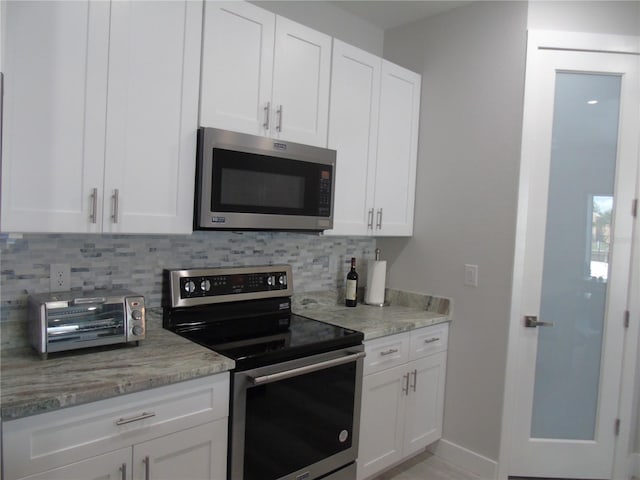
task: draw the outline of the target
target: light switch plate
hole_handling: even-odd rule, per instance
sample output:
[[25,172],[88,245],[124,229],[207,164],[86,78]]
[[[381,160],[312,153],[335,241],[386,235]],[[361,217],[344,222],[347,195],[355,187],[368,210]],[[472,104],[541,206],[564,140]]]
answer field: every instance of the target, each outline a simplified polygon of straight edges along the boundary
[[464,264],[464,285],[469,286],[478,287],[478,266],[471,264]]

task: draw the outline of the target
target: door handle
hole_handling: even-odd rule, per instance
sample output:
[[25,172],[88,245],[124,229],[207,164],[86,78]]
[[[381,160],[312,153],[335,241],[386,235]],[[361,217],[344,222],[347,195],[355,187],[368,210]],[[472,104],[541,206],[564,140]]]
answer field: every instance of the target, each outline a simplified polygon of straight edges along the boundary
[[265,107],[264,106],[265,120],[263,124],[264,129],[268,131],[270,127],[270,111],[271,105],[268,101]]
[[525,316],[524,319],[524,323],[525,327],[530,328],[535,328],[541,326],[550,326],[548,327],[554,326],[554,322],[549,322],[539,321],[537,320],[537,316]]
[[283,118],[283,106],[281,105],[280,104],[276,111],[276,113],[278,117],[278,121],[276,127],[276,131],[278,132],[282,132]]
[[413,373],[412,371],[413,379],[413,384],[411,387],[414,393],[415,391],[416,393],[417,379],[417,373],[418,373],[417,369],[414,369]]
[[407,397],[409,394],[409,388],[410,374],[409,372],[403,375],[403,377],[404,385],[402,389],[402,391]]
[[112,217],[111,215],[112,221],[112,223],[116,224],[118,223],[119,197],[119,189],[114,189],[112,197],[113,204]]
[[368,217],[367,228],[373,229],[373,223],[374,209],[372,208],[370,208],[368,212]]

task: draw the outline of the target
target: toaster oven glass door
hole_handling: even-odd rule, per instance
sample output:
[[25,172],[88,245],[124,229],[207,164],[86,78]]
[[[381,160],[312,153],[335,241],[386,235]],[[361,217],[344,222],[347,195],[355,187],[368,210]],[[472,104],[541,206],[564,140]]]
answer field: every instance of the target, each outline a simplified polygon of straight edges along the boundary
[[69,343],[85,343],[89,346],[103,344],[102,340],[120,337],[125,338],[125,319],[126,315],[123,302],[117,303],[104,303],[81,305],[75,305],[67,307],[47,309],[47,336],[49,351],[62,350],[66,349]]

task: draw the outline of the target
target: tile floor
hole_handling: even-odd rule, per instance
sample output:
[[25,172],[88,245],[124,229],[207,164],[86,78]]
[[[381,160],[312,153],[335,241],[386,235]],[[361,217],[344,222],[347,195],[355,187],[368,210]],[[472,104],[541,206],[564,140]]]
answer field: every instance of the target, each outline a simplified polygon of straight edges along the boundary
[[478,476],[459,468],[449,464],[438,457],[434,456],[428,452],[424,452],[375,478],[375,480],[482,480]]

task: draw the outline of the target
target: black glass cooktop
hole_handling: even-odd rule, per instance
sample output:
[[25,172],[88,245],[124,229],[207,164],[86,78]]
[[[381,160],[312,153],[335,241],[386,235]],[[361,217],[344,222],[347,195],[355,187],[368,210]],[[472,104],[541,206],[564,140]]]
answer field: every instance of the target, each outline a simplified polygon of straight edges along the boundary
[[282,299],[269,299],[250,302],[242,302],[211,307],[178,309],[165,312],[164,326],[182,336],[232,359],[236,362],[236,370],[244,370],[282,362],[337,349],[358,345],[362,343],[364,335],[360,332],[293,314],[287,309],[273,313],[273,306],[282,305]]

